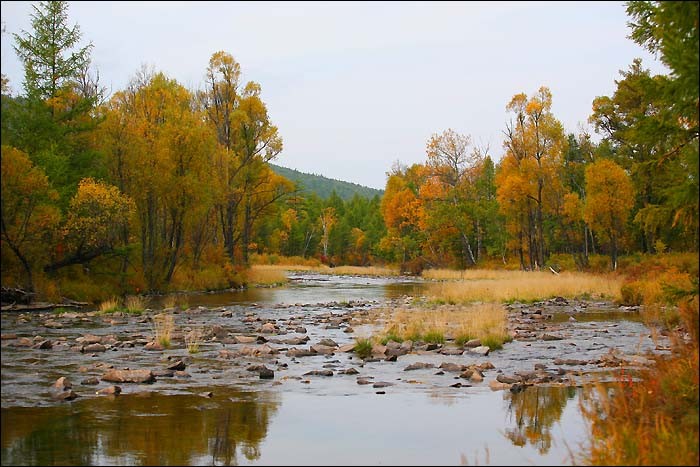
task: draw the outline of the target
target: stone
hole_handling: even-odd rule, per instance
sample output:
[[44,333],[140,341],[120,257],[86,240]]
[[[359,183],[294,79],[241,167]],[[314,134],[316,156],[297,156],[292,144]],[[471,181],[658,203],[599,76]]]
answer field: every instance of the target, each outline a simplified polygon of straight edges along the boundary
[[270,333],[274,333],[276,332],[276,328],[274,324],[272,323],[266,323],[264,324],[263,324],[260,330],[260,332],[270,334]]
[[128,382],[135,383],[151,383],[155,381],[155,377],[152,371],[148,370],[123,370],[111,369],[104,373],[101,378],[102,381],[124,383]]
[[319,346],[320,345],[331,347],[338,347],[338,344],[334,341],[333,340],[328,338],[324,338],[319,342]]
[[395,383],[387,382],[380,381],[378,382],[373,383],[373,388],[382,388],[391,386],[395,385],[393,384]]
[[83,347],[82,352],[92,353],[93,352],[105,352],[107,348],[103,345],[99,343],[92,343],[94,344],[90,344]]
[[481,346],[481,340],[479,339],[471,339],[464,344],[464,347],[470,348],[479,347]]
[[334,374],[332,370],[313,370],[303,374],[302,376],[333,376]]
[[273,379],[274,377],[274,371],[264,366],[263,367],[259,372],[259,378],[262,379]]
[[404,371],[410,371],[420,369],[433,368],[435,365],[431,363],[417,362],[412,364],[411,364],[405,368],[404,367]]
[[326,345],[319,344],[315,345],[312,345],[310,348],[313,352],[324,355],[330,355],[334,353],[336,349],[335,348],[335,347],[328,346]]
[[501,390],[510,389],[511,385],[509,384],[499,382],[495,380],[490,380],[489,385],[490,389],[495,391],[497,390]]
[[52,393],[52,397],[57,400],[62,401],[68,401],[73,400],[78,397],[78,394],[71,390],[65,390],[67,391],[54,392]]
[[354,343],[349,343],[351,344],[346,344],[339,347],[338,350],[338,351],[346,353],[351,352],[352,352],[355,350],[356,344]]
[[153,341],[152,342],[148,342],[144,347],[145,350],[152,351],[160,351],[164,350],[164,348],[160,343]]
[[359,374],[359,372],[356,368],[352,368],[352,367],[338,373],[349,375],[355,375]]
[[357,378],[357,381],[356,381],[358,385],[363,385],[372,384],[372,381],[369,380],[365,378]]
[[501,374],[496,377],[496,381],[506,384],[513,384],[521,381],[521,378],[515,378],[506,376],[506,375]]
[[438,367],[441,369],[448,372],[460,372],[464,370],[465,369],[463,365],[455,363],[449,362],[444,362]]
[[473,353],[475,353],[484,356],[488,355],[491,349],[487,346],[479,346],[471,349],[469,350]]
[[80,342],[85,345],[96,344],[101,343],[103,337],[90,334],[86,334],[80,338],[76,339],[76,341]]
[[96,377],[88,377],[90,378],[83,379],[80,384],[83,385],[98,385],[99,383],[99,379]]
[[52,385],[52,389],[58,391],[64,391],[69,389],[72,388],[72,383],[65,377],[61,377],[56,380],[56,382]]
[[113,385],[101,389],[97,391],[96,392],[97,395],[111,395],[115,396],[120,394],[122,390],[120,386]]
[[168,366],[166,368],[169,370],[178,371],[183,370],[186,368],[186,364],[181,360],[179,360]]
[[547,341],[561,340],[564,338],[556,335],[545,333],[544,333],[541,338],[542,340]]
[[386,353],[387,347],[381,344],[377,343],[374,343],[372,347],[372,354],[375,355],[383,355]]

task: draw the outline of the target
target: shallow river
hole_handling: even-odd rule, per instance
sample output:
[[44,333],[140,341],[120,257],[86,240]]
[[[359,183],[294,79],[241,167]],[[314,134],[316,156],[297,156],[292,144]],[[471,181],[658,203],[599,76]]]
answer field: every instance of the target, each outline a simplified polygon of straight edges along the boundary
[[[153,332],[145,318],[78,316],[63,320],[50,313],[2,313],[2,334],[54,341],[52,350],[13,346],[13,339],[2,339],[2,465],[359,465],[453,465],[457,464],[536,465],[571,464],[586,442],[586,426],[579,410],[579,389],[575,387],[528,387],[523,392],[492,391],[487,383],[498,374],[531,369],[536,362],[551,365],[554,358],[595,358],[613,347],[627,354],[641,353],[656,347],[636,313],[621,313],[602,304],[577,315],[576,321],[556,317],[552,320],[565,339],[558,341],[514,341],[487,356],[445,355],[418,352],[400,356],[397,362],[363,361],[349,353],[290,358],[283,351],[293,346],[278,346],[282,351],[270,357],[221,358],[222,349],[237,350],[242,346],[209,340],[192,356],[182,344],[158,353],[143,350],[142,346],[111,348],[107,352],[81,353],[70,348],[75,339],[86,334],[148,339]],[[275,337],[300,336],[292,330],[303,325],[310,340],[305,348],[327,337],[342,346],[372,332],[371,325],[357,325],[354,333],[346,333],[337,321],[348,313],[371,308],[387,300],[420,295],[424,284],[410,280],[304,275],[295,275],[287,287],[188,296],[189,307],[209,307],[176,314],[176,329],[218,325],[234,334],[255,335],[252,326],[271,321],[288,330]],[[187,362],[187,377],[160,377],[152,384],[121,383],[122,393],[118,396],[96,396],[95,391],[114,383],[101,382],[94,386],[81,385],[81,379],[103,375],[105,367],[161,369],[179,358]],[[451,387],[461,380],[453,373],[437,371],[441,362],[467,363],[493,362],[483,383]],[[50,386],[62,375],[71,380],[78,399],[60,402],[51,399]],[[276,371],[273,379],[262,379],[245,367],[259,362]],[[382,388],[358,384],[358,376],[392,384]],[[404,371],[413,362],[431,362],[436,367]],[[306,375],[309,371],[332,369],[333,376]],[[350,368],[357,370],[357,375],[340,373]],[[52,320],[63,326],[44,326]]]

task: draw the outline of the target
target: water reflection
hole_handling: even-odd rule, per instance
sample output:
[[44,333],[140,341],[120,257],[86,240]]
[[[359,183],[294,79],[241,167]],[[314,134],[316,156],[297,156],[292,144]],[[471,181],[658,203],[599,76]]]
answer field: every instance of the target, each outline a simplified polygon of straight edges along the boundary
[[504,398],[508,403],[508,417],[514,426],[505,430],[505,435],[514,445],[522,447],[529,444],[537,449],[540,454],[545,454],[550,450],[552,443],[552,430],[555,422],[559,421],[569,400],[573,399],[576,395],[577,387],[545,387],[535,386],[516,393],[504,391]]
[[18,407],[2,409],[2,464],[45,465],[107,465],[111,464],[170,465],[237,465],[242,454],[249,462],[260,458],[260,444],[267,437],[268,427],[280,404],[278,394],[241,392],[229,388],[213,389],[215,395],[212,400],[196,395],[164,395],[153,393],[123,395],[115,398],[103,397],[50,407],[36,408]]

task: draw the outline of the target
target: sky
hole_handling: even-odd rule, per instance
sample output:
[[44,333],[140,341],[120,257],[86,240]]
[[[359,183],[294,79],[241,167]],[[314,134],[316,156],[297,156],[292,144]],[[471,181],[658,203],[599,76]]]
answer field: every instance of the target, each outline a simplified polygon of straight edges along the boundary
[[[425,146],[431,135],[450,129],[470,137],[474,145],[487,148],[495,161],[503,155],[503,132],[510,117],[505,107],[515,93],[533,94],[542,86],[548,86],[553,95],[552,114],[561,121],[567,133],[593,129],[587,122],[594,97],[613,94],[619,74],[638,56],[653,73],[664,74],[668,72],[658,59],[632,41],[623,2],[352,2],[99,2],[69,2],[69,25],[79,24],[84,44],[93,42],[92,59],[103,85],[113,92],[121,90],[144,64],[194,90],[203,88],[208,60],[215,51],[227,51],[240,63],[243,80],[258,82],[272,122],[277,125],[285,147],[274,162],[282,166],[381,189],[395,160],[407,165],[426,162]],[[13,93],[22,93],[23,69],[13,49],[13,34],[31,30],[32,2],[2,1],[2,71],[9,79]]]

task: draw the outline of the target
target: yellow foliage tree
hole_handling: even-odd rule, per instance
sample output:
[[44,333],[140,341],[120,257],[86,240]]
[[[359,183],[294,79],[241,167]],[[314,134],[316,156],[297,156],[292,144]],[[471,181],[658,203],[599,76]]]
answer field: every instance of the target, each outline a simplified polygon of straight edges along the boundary
[[603,159],[587,166],[585,173],[586,191],[587,195],[584,210],[584,219],[594,231],[608,240],[610,244],[611,260],[611,266],[614,271],[617,267],[618,244],[623,234],[630,213],[634,203],[634,192],[632,183],[627,173],[618,165],[610,160]]
[[41,169],[33,165],[26,153],[10,146],[3,145],[1,151],[1,205],[0,218],[3,264],[6,264],[7,247],[20,262],[25,274],[24,285],[30,292],[34,292],[34,282],[33,271],[37,264],[45,261],[48,252],[53,244],[53,235],[60,219],[60,211],[50,203],[57,199],[57,193],[50,188],[47,177]]

